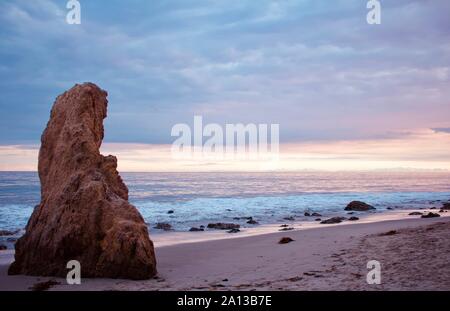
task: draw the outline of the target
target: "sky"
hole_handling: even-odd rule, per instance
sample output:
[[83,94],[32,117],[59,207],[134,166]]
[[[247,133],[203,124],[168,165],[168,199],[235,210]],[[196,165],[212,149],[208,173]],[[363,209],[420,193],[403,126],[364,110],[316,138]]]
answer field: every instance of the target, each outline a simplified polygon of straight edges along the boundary
[[[81,0],[81,25],[66,24],[66,0],[1,0],[0,6],[0,170],[36,170],[40,136],[49,118],[49,112],[56,96],[78,83],[91,81],[108,91],[108,117],[105,121],[105,137],[102,152],[118,155],[120,170],[135,171],[310,169],[345,170],[376,169],[450,169],[450,18],[450,2],[446,0],[381,0],[381,25],[369,25],[366,21],[366,0],[206,1],[180,0],[176,1],[116,0],[105,1]],[[192,124],[195,115],[201,115],[206,123],[280,124],[280,156],[278,163],[244,162],[179,161],[171,158],[172,128],[177,123]]]

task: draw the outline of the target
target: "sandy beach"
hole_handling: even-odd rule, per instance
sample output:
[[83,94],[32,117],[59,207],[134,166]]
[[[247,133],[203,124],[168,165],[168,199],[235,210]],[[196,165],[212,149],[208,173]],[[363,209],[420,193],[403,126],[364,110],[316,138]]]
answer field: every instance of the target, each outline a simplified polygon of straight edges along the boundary
[[[356,222],[345,222],[334,225],[293,224],[294,231],[278,232],[279,224],[266,226],[233,235],[221,232],[179,233],[162,234],[153,236],[158,264],[158,274],[156,278],[144,281],[134,281],[114,279],[82,279],[82,285],[67,285],[65,279],[7,275],[7,267],[13,260],[13,250],[0,251],[0,290],[28,290],[36,283],[52,280],[61,283],[53,286],[50,290],[186,290],[450,290],[450,268],[448,264],[450,249],[450,218],[445,214],[438,218],[423,219],[416,216],[406,216],[407,211],[367,216]],[[381,264],[381,285],[370,285],[365,281],[368,270],[366,266],[369,260],[378,260]],[[287,244],[277,244],[283,236],[295,240]]]

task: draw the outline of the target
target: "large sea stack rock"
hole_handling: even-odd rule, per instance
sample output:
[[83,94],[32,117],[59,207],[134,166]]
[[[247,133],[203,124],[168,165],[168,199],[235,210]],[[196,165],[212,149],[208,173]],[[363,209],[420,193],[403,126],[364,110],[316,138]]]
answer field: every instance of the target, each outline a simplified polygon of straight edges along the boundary
[[50,119],[42,136],[38,168],[41,185],[41,202],[34,210],[28,222],[25,235],[16,242],[15,262],[9,267],[9,274],[21,274],[66,277],[68,270],[66,266],[69,260],[78,260],[81,264],[81,276],[136,279],[148,279],[156,274],[156,264],[153,245],[142,217],[135,207],[128,202],[128,190],[117,171],[117,159],[113,156],[102,156],[99,151],[104,134],[103,121],[107,113],[107,93],[90,82],[74,87],[58,97],[52,109]]

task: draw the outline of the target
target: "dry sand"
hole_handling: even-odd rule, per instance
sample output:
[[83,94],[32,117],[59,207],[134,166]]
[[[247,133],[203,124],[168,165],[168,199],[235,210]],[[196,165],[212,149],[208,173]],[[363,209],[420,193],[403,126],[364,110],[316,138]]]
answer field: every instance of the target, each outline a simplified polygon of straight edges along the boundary
[[[371,216],[356,222],[346,222],[336,225],[293,225],[299,229],[278,233],[279,225],[261,227],[252,231],[232,235],[228,234],[203,232],[193,233],[177,233],[152,236],[155,242],[159,273],[156,279],[141,281],[102,279],[83,279],[81,285],[67,285],[64,279],[22,276],[7,276],[7,267],[13,259],[13,251],[0,251],[0,290],[27,290],[34,284],[52,279],[62,283],[51,288],[51,290],[450,290],[450,218],[444,213],[441,218],[422,219],[417,216],[406,216],[404,211],[402,214],[384,214],[380,216]],[[381,264],[381,285],[370,285],[365,281],[368,271],[366,267],[368,260],[378,260]],[[288,244],[277,244],[281,237],[291,237],[294,241]],[[395,234],[387,235],[382,234],[395,229]]]

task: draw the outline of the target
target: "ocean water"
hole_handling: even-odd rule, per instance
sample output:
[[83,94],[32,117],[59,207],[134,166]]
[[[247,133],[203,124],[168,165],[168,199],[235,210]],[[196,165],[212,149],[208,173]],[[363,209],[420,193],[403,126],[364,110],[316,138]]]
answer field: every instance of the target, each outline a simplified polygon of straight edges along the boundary
[[[450,200],[450,172],[403,172],[399,173],[375,172],[300,172],[298,173],[121,173],[122,177],[129,188],[130,200],[139,210],[151,229],[156,222],[168,222],[178,231],[185,231],[193,226],[206,225],[210,222],[224,221],[239,223],[245,227],[245,220],[238,221],[232,218],[251,216],[262,224],[282,222],[284,217],[295,216],[301,221],[304,211],[319,212],[325,217],[343,213],[344,208],[351,200],[362,200],[377,207],[377,212],[382,212],[389,208],[408,209],[435,206],[439,208],[443,202]],[[37,173],[29,172],[0,172],[0,229],[12,230],[24,228],[33,209],[40,199],[40,187]]]

